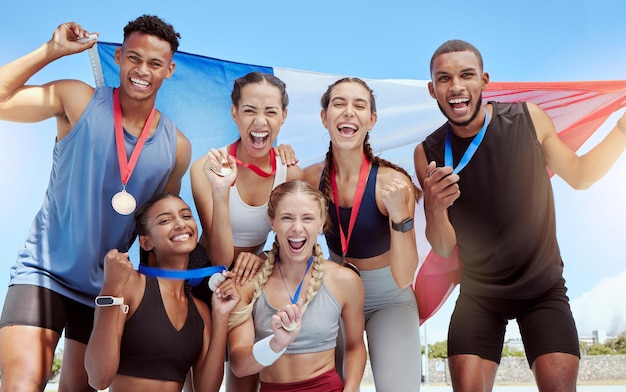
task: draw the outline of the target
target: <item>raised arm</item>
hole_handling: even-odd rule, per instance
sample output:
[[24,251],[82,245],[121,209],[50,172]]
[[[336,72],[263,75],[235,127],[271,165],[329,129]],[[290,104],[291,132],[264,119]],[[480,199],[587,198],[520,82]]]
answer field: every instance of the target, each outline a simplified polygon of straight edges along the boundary
[[416,173],[424,194],[424,207],[426,222],[426,237],[434,252],[444,257],[449,257],[456,244],[456,233],[449,220],[447,208],[460,196],[458,184],[458,174],[452,174],[452,167],[436,167],[434,162],[427,162],[423,147],[421,143],[416,146],[414,153],[414,164]]
[[229,268],[234,258],[234,244],[230,222],[229,197],[232,183],[235,181],[237,173],[236,161],[229,156],[230,167],[234,170],[229,176],[221,177],[212,172],[211,168],[219,169],[222,154],[219,150],[211,149],[208,154],[200,158],[193,163],[190,171],[192,192],[196,208],[198,212],[203,231],[202,235],[204,244],[207,250],[209,260],[215,265],[224,265]]
[[623,152],[626,147],[626,112],[617,123],[604,139],[584,155],[579,156],[559,139],[552,121],[545,111],[533,103],[526,103],[544,153],[548,167],[567,182],[573,189],[587,189],[606,174]]
[[[93,328],[85,353],[85,366],[88,376],[89,385],[100,390],[105,389],[110,385],[118,371],[120,356],[120,349],[124,326],[127,316],[120,306],[111,306],[107,307],[96,307]],[[127,253],[121,253],[114,249],[105,255],[104,272],[104,280],[100,295],[104,295],[124,298],[124,302],[134,310],[133,301],[134,296],[131,290],[141,286],[139,274],[134,271]]]
[[55,31],[51,39],[33,51],[5,65],[0,68],[0,120],[19,122],[38,122],[56,116],[58,124],[57,140],[61,140],[70,130],[82,113],[93,93],[93,88],[85,83],[74,80],[55,81],[41,86],[25,86],[26,82],[35,74],[48,64],[64,56],[81,52],[93,46],[96,42],[78,43],[77,38],[89,36],[88,32],[74,22],[61,24]]
[[[416,202],[413,184],[405,175],[391,168],[381,166],[377,180],[377,197],[383,205],[388,215],[391,235],[390,263],[391,273],[399,287],[406,287],[413,283],[413,279],[418,263],[418,258],[415,233],[412,223],[414,216]],[[393,230],[393,226],[410,221],[411,229]]]

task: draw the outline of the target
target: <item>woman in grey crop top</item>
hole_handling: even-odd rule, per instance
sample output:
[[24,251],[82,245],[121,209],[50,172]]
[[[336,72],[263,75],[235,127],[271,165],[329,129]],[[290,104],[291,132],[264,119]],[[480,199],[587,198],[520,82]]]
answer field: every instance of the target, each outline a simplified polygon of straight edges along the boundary
[[[419,390],[421,381],[421,354],[419,336],[419,319],[416,301],[411,287],[418,264],[418,258],[413,220],[416,202],[421,195],[406,170],[373,154],[368,135],[378,120],[373,90],[362,80],[357,78],[343,78],[330,85],[322,97],[322,123],[329,133],[330,145],[324,161],[305,169],[305,179],[316,186],[324,193],[329,206],[331,229],[325,234],[331,260],[341,263],[350,263],[358,268],[365,290],[365,328],[376,390],[406,392]],[[338,371],[341,372],[341,359],[337,358]]]
[[[230,317],[228,339],[231,368],[237,376],[260,373],[261,392],[269,392],[286,388],[310,391],[357,391],[363,375],[366,357],[363,335],[364,320],[363,315],[364,288],[358,276],[351,270],[325,260],[317,238],[327,222],[326,203],[320,191],[303,181],[297,180],[281,184],[272,191],[268,204],[269,223],[275,232],[275,241],[262,270],[255,279],[241,289],[242,300]],[[335,369],[335,344],[339,320],[342,320],[346,339],[346,368],[343,383]]]
[[[241,298],[232,279],[226,279],[216,290],[212,303],[212,316],[204,302],[193,297],[186,288],[185,280],[145,276],[134,270],[127,254],[114,249],[107,253],[104,263],[105,277],[96,305],[94,325],[86,350],[85,363],[90,385],[99,390],[109,388],[110,392],[147,391],[181,392],[186,376],[193,368],[193,385],[196,390],[217,392],[222,384],[228,317]],[[189,207],[180,197],[164,192],[149,200],[136,213],[135,220],[141,248],[153,253],[157,268],[186,271],[190,252],[197,246],[197,226]]]

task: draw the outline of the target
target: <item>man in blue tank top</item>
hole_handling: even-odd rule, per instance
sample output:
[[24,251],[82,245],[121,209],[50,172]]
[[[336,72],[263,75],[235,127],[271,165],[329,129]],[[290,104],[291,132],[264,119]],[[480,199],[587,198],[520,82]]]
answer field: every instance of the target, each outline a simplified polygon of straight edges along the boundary
[[104,256],[111,248],[126,252],[134,239],[134,207],[142,204],[155,194],[165,191],[178,194],[182,178],[190,163],[191,146],[188,140],[167,117],[154,108],[157,93],[164,79],[171,78],[175,68],[173,57],[178,48],[180,35],[172,26],[155,16],[143,15],[125,26],[123,43],[114,55],[120,69],[120,87],[116,89],[106,87],[94,88],[78,80],[57,80],[41,86],[25,85],[26,81],[48,64],[61,57],[81,52],[92,47],[97,37],[75,22],[60,24],[50,40],[30,53],[0,68],[0,121],[36,122],[56,117],[57,130],[50,181],[41,209],[36,216],[11,272],[11,279],[0,322],[0,372],[2,376],[1,390],[44,390],[48,379],[56,346],[63,331],[66,337],[59,389],[69,391],[91,391],[83,364],[85,349],[92,329],[94,300],[102,285]]
[[560,140],[550,117],[538,106],[529,102],[514,103],[482,102],[482,93],[489,81],[489,75],[483,71],[482,55],[474,46],[464,41],[452,40],[441,45],[431,58],[429,91],[448,121],[416,147],[414,153],[415,170],[425,194],[426,235],[436,253],[447,258],[457,246],[463,265],[459,296],[450,322],[448,334],[448,353],[452,384],[455,391],[492,391],[501,356],[507,320],[516,319],[523,337],[526,355],[540,391],[575,391],[580,356],[578,338],[563,276],[563,265],[557,241],[553,194],[547,167],[576,189],[588,188],[608,171],[626,147],[626,115],[621,118],[613,130],[595,147],[580,157]]

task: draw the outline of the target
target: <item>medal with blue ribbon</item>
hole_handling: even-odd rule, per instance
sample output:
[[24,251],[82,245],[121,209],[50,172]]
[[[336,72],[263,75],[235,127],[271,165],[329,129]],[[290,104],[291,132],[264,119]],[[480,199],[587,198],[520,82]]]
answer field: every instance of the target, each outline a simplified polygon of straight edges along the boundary
[[169,279],[189,280],[189,284],[192,286],[197,286],[206,277],[212,276],[216,274],[220,274],[224,271],[226,271],[226,267],[222,265],[185,270],[174,270],[151,267],[141,264],[143,265],[139,265],[138,271],[144,275],[164,278]]

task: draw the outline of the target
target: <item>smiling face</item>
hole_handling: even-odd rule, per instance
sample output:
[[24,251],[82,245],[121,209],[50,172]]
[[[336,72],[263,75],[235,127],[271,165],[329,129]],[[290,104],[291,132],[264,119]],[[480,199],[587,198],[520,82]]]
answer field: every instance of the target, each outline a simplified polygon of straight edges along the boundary
[[145,212],[144,223],[142,233],[139,238],[142,248],[149,251],[154,250],[155,254],[159,255],[168,254],[181,254],[186,255],[195,249],[197,242],[197,225],[189,207],[184,201],[177,197],[172,196],[158,200]]
[[231,114],[239,130],[242,145],[246,154],[252,158],[260,158],[266,156],[272,147],[287,116],[287,108],[283,109],[282,96],[281,91],[275,86],[263,81],[264,82],[246,84],[241,90],[241,95],[237,106],[231,106]]
[[115,61],[120,67],[120,88],[128,95],[137,99],[156,98],[156,94],[164,79],[171,77],[174,71],[175,65],[172,61],[173,55],[170,44],[166,41],[152,35],[134,32],[125,40],[123,45],[115,51]]
[[324,222],[321,209],[320,198],[313,196],[302,191],[297,191],[283,195],[273,210],[273,217],[270,217],[270,223],[273,229],[276,233],[276,239],[279,245],[280,259],[306,262],[313,252],[313,247],[317,242],[317,237],[322,229]]
[[432,81],[428,85],[430,95],[437,100],[438,106],[451,124],[458,126],[466,126],[473,122],[481,113],[482,93],[489,81],[489,75],[483,72],[479,58],[472,51],[458,51],[438,55],[433,60],[431,74]]
[[356,82],[346,81],[336,85],[330,90],[328,106],[321,111],[321,117],[323,125],[329,132],[330,137],[334,147],[349,149],[362,149],[364,139],[368,131],[376,124],[377,116],[372,107],[370,91],[364,86]]

